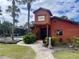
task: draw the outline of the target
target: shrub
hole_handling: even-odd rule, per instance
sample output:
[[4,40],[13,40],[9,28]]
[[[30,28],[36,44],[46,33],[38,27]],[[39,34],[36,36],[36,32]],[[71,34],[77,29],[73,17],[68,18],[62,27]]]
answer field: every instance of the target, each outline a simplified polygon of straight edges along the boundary
[[23,38],[24,43],[28,44],[32,44],[32,43],[36,42],[36,36],[32,33],[28,33],[30,34],[25,35]]
[[47,36],[43,41],[44,45],[44,46],[48,46],[48,41],[49,43],[48,38]]
[[75,47],[79,47],[79,37],[74,36],[72,39],[73,39],[73,44]]
[[53,35],[51,42],[52,46],[56,46],[60,44],[59,39],[58,37],[54,36]]
[[78,48],[79,46],[79,36],[77,39],[76,37],[75,44]]
[[66,43],[69,47],[71,45],[73,47],[79,47],[79,37],[74,36],[72,37],[71,37],[65,40]]
[[65,39],[63,41],[65,45],[69,45],[73,43],[71,42],[74,41],[70,38],[72,37]]
[[[54,46],[59,45],[59,38],[57,37],[51,37],[51,45]],[[49,42],[49,40],[47,36],[43,41],[44,45],[47,46],[48,46]]]

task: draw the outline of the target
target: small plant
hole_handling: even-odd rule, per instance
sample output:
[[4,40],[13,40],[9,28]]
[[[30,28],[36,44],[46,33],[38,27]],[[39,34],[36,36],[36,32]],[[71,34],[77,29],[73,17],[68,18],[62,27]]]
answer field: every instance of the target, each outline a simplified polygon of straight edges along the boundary
[[60,44],[59,39],[58,37],[54,36],[53,36],[51,41],[53,42],[51,42],[52,46],[56,46]]
[[30,34],[25,35],[23,38],[24,43],[28,44],[32,44],[32,43],[36,42],[36,36],[32,33],[28,33]]
[[74,36],[72,37],[71,37],[67,39],[65,39],[66,45],[67,45],[72,48],[79,47],[79,37]]
[[73,44],[75,47],[79,47],[79,37],[74,36],[73,39]]
[[[52,46],[56,46],[59,45],[60,41],[59,43],[59,38],[57,37],[53,37],[55,36],[51,37],[51,44]],[[49,42],[49,37],[46,37],[43,41],[44,45],[47,46],[48,46]]]
[[48,37],[47,37],[43,40],[44,46],[48,46],[48,41],[49,43]]

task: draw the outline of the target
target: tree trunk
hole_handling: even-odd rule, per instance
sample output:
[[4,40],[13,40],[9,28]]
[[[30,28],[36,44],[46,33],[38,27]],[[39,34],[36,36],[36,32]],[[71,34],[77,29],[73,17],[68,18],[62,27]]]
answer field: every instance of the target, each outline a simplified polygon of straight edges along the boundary
[[30,31],[30,14],[31,4],[29,3],[27,3],[28,13],[28,34]]
[[12,40],[14,40],[14,35],[15,23],[15,0],[13,0],[12,3],[12,9],[13,7],[12,12],[12,16],[13,20],[12,29]]

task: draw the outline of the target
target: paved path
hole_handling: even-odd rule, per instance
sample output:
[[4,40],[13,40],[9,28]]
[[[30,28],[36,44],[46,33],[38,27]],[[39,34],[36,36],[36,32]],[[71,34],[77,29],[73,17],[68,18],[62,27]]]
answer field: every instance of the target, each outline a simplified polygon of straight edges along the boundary
[[12,59],[5,56],[0,56],[0,59]]
[[52,51],[49,49],[42,46],[42,41],[38,41],[38,42],[34,44],[28,44],[30,45],[26,44],[22,43],[24,42],[20,42],[16,45],[28,46],[30,46],[35,50],[36,54],[36,59],[55,59],[53,55],[52,56]]

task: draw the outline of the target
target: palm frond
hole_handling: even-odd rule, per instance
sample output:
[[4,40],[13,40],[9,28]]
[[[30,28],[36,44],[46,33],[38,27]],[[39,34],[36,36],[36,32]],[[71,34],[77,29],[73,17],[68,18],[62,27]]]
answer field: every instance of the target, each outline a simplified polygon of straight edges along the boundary
[[2,12],[1,8],[0,11],[1,12]]
[[13,13],[9,16],[13,17],[16,16],[14,17],[19,17],[19,13],[15,13],[14,15]]
[[0,8],[0,15],[2,15],[1,5]]
[[9,5],[6,11],[7,12],[12,12],[12,7],[10,6]]
[[17,7],[16,12],[19,12],[20,14],[20,9],[18,8]]
[[17,13],[14,14],[16,15],[14,16],[19,17],[19,14]]
[[[21,4],[21,0],[14,0],[16,2],[20,4]],[[12,3],[13,0],[8,0],[6,1],[11,1]]]
[[16,19],[13,21],[16,23],[20,22]]
[[22,5],[23,4],[30,3],[35,1],[37,0],[21,0]]
[[1,16],[3,14],[1,13],[0,13]]

